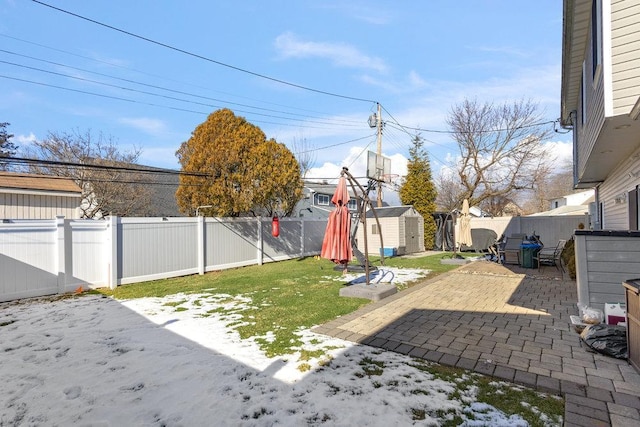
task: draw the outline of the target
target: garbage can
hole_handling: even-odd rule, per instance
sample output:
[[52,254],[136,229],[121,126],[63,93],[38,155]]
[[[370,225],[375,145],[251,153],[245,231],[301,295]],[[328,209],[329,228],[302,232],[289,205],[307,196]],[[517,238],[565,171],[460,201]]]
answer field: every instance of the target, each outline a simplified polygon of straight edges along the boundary
[[534,268],[534,258],[537,252],[541,249],[541,245],[534,243],[521,243],[521,266],[524,268]]
[[626,303],[627,331],[628,360],[636,370],[640,372],[640,278],[624,281],[623,284],[625,291]]

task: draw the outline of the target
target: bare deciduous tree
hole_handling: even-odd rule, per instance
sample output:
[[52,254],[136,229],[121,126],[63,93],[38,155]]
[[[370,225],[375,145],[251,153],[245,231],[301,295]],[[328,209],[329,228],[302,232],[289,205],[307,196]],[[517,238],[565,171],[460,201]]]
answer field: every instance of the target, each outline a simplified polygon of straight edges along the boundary
[[71,133],[62,133],[50,132],[44,140],[36,141],[24,150],[26,156],[47,162],[34,163],[29,166],[29,172],[34,173],[72,178],[82,190],[83,201],[81,207],[83,218],[97,218],[108,215],[129,216],[139,215],[143,217],[151,204],[151,193],[141,172],[126,169],[133,169],[142,151],[136,149],[130,152],[121,152],[111,137],[106,138],[100,133],[95,139],[89,130],[83,133],[76,130]]
[[306,138],[302,137],[298,140],[295,136],[292,143],[292,151],[297,160],[300,167],[301,173],[301,177],[305,178],[310,169],[314,166],[316,159],[316,152],[307,142]]
[[456,175],[451,174],[449,170],[443,170],[439,175],[435,182],[437,193],[436,204],[439,211],[450,212],[461,207],[462,206],[464,189],[460,183]]
[[482,203],[489,200],[513,200],[520,190],[533,190],[537,182],[549,174],[551,162],[550,155],[541,143],[550,135],[549,127],[539,123],[543,120],[536,104],[530,101],[518,101],[511,104],[495,105],[488,103],[481,104],[476,101],[465,100],[461,104],[454,106],[450,112],[447,122],[459,147],[460,156],[456,169],[463,189],[462,198],[467,198],[472,205],[493,205],[493,203]]

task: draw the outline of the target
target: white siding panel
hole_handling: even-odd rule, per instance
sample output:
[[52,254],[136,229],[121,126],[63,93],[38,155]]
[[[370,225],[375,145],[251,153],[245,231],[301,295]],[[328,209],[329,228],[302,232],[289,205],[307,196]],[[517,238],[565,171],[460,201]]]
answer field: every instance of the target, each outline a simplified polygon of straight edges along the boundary
[[[587,160],[594,148],[597,136],[604,125],[605,119],[605,111],[604,80],[601,73],[592,86],[587,81],[586,101],[589,106],[585,123],[580,123],[577,130],[578,134],[578,163],[577,168],[578,176],[582,178]],[[589,63],[586,68],[590,69],[591,54],[589,54]],[[579,111],[583,108],[580,102]]]
[[28,194],[0,193],[0,218],[13,219],[54,219],[58,216],[63,216],[66,218],[75,218],[76,214],[76,209],[80,203],[80,197],[60,196],[51,195],[51,196]]
[[629,176],[629,171],[640,171],[640,149],[628,159],[624,161],[612,172],[604,183],[599,187],[600,201],[604,203],[604,209],[603,218],[606,229],[613,230],[627,230],[629,225],[628,208],[628,200],[620,201],[616,202],[616,198],[619,198],[635,188],[636,185],[640,185],[640,177]]
[[611,4],[612,18],[611,38],[613,109],[614,115],[625,114],[629,112],[640,93],[640,5],[636,2],[619,2]]
[[586,253],[585,259],[586,263],[585,271],[587,276],[578,275],[578,286],[583,288],[588,299],[588,304],[596,308],[601,308],[605,302],[624,302],[624,291],[621,283],[640,276],[640,237],[634,237],[590,235],[586,235],[584,241]]

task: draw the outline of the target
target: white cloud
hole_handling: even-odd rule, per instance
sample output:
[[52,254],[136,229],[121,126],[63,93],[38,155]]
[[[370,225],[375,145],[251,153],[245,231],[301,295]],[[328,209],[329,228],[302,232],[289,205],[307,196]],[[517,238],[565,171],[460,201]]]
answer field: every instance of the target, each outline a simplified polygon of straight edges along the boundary
[[340,67],[369,69],[382,73],[387,72],[387,67],[383,60],[379,58],[369,56],[361,52],[355,47],[342,43],[336,43],[305,41],[299,38],[294,34],[289,31],[278,36],[275,41],[275,46],[281,57],[286,58],[321,58],[330,60],[333,64]]
[[175,154],[178,148],[179,147],[156,147],[150,148],[142,147],[142,152],[140,158],[140,162],[143,164],[172,169],[180,169],[181,167]]
[[409,74],[409,83],[410,81],[412,87],[422,87],[426,86],[426,82],[422,78],[416,71],[412,70],[411,70]]
[[548,141],[543,144],[555,158],[554,163],[555,167],[559,169],[565,169],[572,164],[573,160],[573,143],[570,141]]
[[123,118],[119,119],[120,123],[127,125],[151,135],[158,135],[166,133],[166,126],[163,121],[157,119],[145,118]]
[[37,140],[36,136],[32,133],[31,132],[28,136],[22,135],[18,135],[13,138],[12,138],[18,146],[29,145]]

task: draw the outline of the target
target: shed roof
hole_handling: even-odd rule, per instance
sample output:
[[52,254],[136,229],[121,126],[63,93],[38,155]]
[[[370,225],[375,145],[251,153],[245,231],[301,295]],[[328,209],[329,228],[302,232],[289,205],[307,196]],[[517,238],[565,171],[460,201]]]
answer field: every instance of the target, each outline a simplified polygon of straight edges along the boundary
[[[399,217],[409,211],[414,209],[413,206],[390,206],[388,207],[383,207],[375,208],[375,211],[379,219],[380,218],[384,218]],[[369,209],[366,214],[367,218],[373,218],[373,212]]]
[[42,175],[5,172],[0,172],[0,188],[56,192],[75,193],[81,194],[82,190],[72,179],[68,178]]

